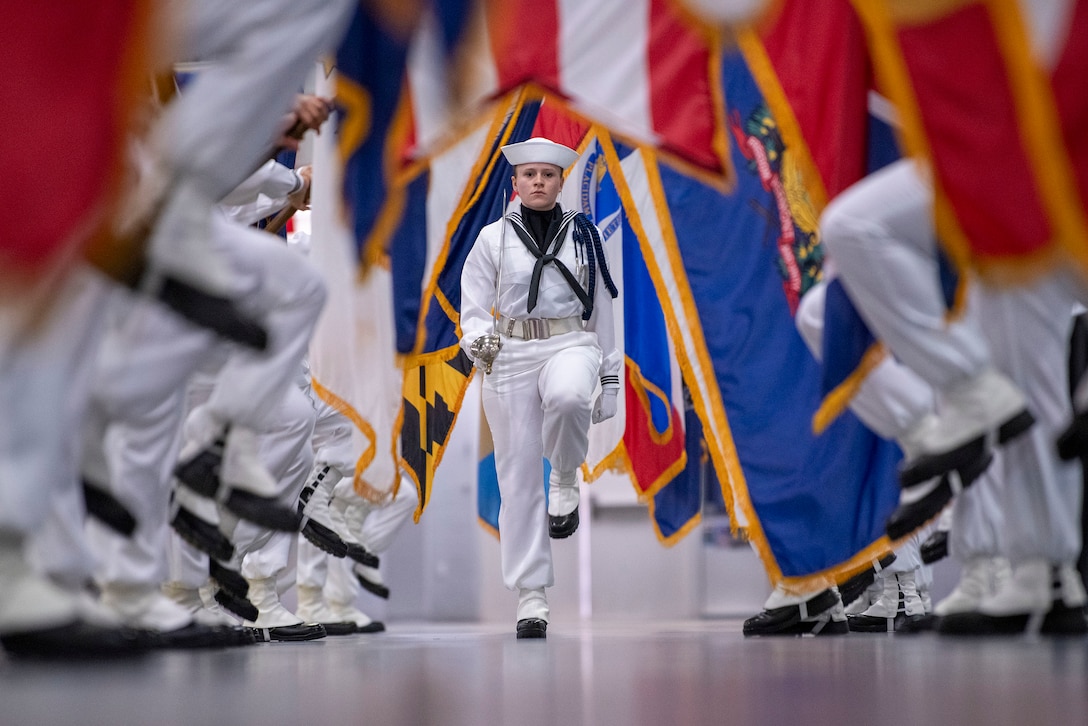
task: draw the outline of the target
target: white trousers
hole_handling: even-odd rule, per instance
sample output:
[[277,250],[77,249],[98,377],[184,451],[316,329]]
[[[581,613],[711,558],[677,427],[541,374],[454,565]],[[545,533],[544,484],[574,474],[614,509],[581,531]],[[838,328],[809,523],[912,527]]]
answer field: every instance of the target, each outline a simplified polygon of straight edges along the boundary
[[29,310],[26,301],[0,300],[0,434],[0,532],[22,539],[40,526],[49,510],[52,495],[78,485],[79,428],[89,397],[94,358],[104,321],[103,309],[110,287],[97,273],[78,267],[55,283],[48,312],[40,316]]
[[1017,288],[978,291],[975,314],[946,324],[937,271],[937,244],[932,224],[932,192],[913,161],[903,160],[875,173],[844,192],[825,210],[821,229],[846,287],[868,325],[900,360],[941,391],[993,365],[1019,385],[1039,423],[1025,436],[1005,447],[1005,487],[1001,488],[1008,557],[1015,563],[1034,556],[1065,562],[1075,559],[1080,545],[1079,524],[1080,485],[1074,467],[1058,461],[1053,438],[1070,417],[1065,389],[1068,334],[1070,329],[1074,284],[1059,274]]
[[503,581],[507,588],[534,589],[551,586],[554,582],[543,473],[542,458],[547,457],[554,471],[573,474],[586,458],[593,393],[597,384],[602,355],[593,333],[574,332],[535,342],[506,337],[492,373],[483,377],[483,407],[493,437],[499,488],[502,501],[499,514],[500,550]]

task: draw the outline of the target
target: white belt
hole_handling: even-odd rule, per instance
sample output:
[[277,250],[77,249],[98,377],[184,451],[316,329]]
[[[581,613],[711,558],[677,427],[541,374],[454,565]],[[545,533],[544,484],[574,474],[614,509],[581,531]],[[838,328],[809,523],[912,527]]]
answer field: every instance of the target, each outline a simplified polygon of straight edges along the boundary
[[527,340],[544,340],[556,335],[583,330],[583,323],[580,316],[576,316],[564,318],[516,320],[499,315],[499,330],[503,335]]

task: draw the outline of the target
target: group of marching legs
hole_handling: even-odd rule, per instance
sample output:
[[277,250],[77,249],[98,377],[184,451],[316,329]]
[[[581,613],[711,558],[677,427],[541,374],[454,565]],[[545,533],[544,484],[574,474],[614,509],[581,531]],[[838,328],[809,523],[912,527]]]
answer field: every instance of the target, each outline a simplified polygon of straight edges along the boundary
[[[155,647],[209,647],[322,637],[328,632],[371,632],[382,629],[354,604],[364,588],[387,597],[377,556],[416,506],[413,487],[403,485],[393,501],[369,502],[353,492],[356,458],[350,454],[350,423],[311,391],[304,357],[327,294],[320,273],[298,252],[218,204],[234,189],[285,199],[308,189],[308,179],[266,161],[291,121],[314,128],[322,122],[291,104],[317,57],[335,46],[355,6],[349,0],[294,2],[267,0],[237,8],[204,1],[179,4],[185,58],[208,62],[194,83],[167,103],[142,141],[133,138],[135,191],[126,199],[117,234],[129,238],[145,229],[130,258],[109,266],[110,279],[83,262],[57,267],[14,299],[0,301],[0,404],[7,420],[0,429],[0,642],[9,654],[49,657],[140,653]],[[287,611],[279,596],[298,581],[298,612]]]
[[[842,612],[837,601],[825,608],[810,608],[785,627],[785,614],[814,599],[811,594],[772,596],[766,610],[746,626],[749,635],[935,628],[943,634],[1000,634],[1008,633],[1085,634],[1088,630],[1085,590],[1076,564],[1081,548],[1082,474],[1076,457],[1085,452],[1069,443],[1058,446],[1064,431],[1076,431],[1068,381],[1069,344],[1077,303],[1088,299],[1082,281],[1064,270],[1033,283],[998,289],[973,279],[963,314],[951,317],[940,286],[938,247],[932,223],[933,195],[922,164],[905,159],[871,175],[833,200],[820,225],[837,274],[861,315],[889,353],[866,378],[850,407],[875,433],[898,442],[903,452],[900,504],[887,523],[888,536],[899,543],[894,563],[862,574],[875,582]],[[947,550],[962,566],[961,580],[950,594],[931,608],[926,603],[919,534],[948,507],[941,529],[947,538]],[[822,347],[823,293],[819,287],[807,295],[798,314],[798,327],[816,356]],[[856,596],[856,586],[838,589]]]

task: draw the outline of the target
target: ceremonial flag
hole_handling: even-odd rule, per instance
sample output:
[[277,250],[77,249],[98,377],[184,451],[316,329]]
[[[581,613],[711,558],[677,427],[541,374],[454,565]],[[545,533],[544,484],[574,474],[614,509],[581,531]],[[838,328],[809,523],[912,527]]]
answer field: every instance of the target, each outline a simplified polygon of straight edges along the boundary
[[417,521],[428,503],[434,472],[440,460],[473,371],[472,361],[459,346],[460,275],[465,260],[481,229],[500,216],[507,200],[507,191],[512,169],[501,153],[500,146],[528,139],[536,119],[539,103],[516,96],[511,109],[501,108],[467,184],[462,188],[461,201],[455,212],[447,217],[449,236],[436,262],[420,314],[421,325],[417,339],[417,351],[406,363],[403,418],[401,429],[402,458],[407,471],[417,485],[420,503],[416,513]]
[[883,86],[896,104],[903,121],[903,140],[910,155],[930,161],[935,195],[935,219],[939,237],[959,267],[971,266],[993,281],[1018,282],[1070,258],[1088,265],[1088,224],[1085,211],[1088,192],[1088,109],[1083,86],[1088,69],[1088,3],[1078,0],[1060,24],[1031,36],[1014,0],[989,0],[917,5],[879,0],[854,0],[872,38],[870,46]]

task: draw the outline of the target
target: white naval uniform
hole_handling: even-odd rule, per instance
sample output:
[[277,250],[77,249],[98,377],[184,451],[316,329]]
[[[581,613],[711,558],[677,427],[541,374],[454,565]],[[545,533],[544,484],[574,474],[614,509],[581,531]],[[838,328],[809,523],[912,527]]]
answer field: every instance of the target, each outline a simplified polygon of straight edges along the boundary
[[[554,581],[541,458],[547,457],[554,471],[572,477],[586,457],[593,396],[599,377],[618,374],[623,361],[616,347],[611,297],[598,274],[592,315],[583,328],[542,340],[524,340],[502,334],[502,346],[490,374],[483,377],[483,406],[494,441],[497,474],[502,502],[499,515],[500,543],[503,583],[510,589],[533,590],[551,586]],[[537,304],[532,312],[526,312],[531,274],[536,261],[516,234],[511,222],[499,220],[483,228],[467,258],[461,275],[461,347],[467,351],[478,337],[494,332],[491,311],[496,301],[500,239],[504,244],[497,312],[510,319],[581,317],[584,308],[562,275],[550,264],[543,267]],[[577,264],[572,221],[558,257],[588,290],[586,272]],[[519,618],[548,616],[519,612]],[[510,212],[520,211],[520,203],[514,202]]]

